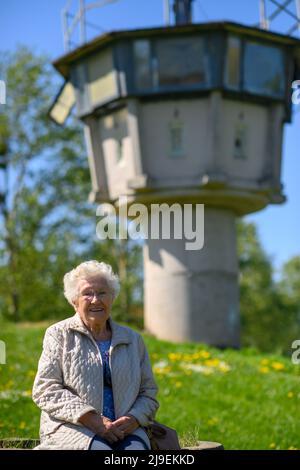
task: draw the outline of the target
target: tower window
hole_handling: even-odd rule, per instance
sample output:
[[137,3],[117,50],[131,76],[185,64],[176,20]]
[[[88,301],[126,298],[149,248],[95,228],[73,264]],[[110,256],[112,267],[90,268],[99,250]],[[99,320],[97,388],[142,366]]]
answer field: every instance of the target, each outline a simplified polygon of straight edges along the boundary
[[238,37],[230,36],[227,43],[227,53],[225,71],[225,85],[229,88],[233,89],[238,90],[240,86],[240,58],[241,42]]
[[282,50],[272,46],[268,46],[253,42],[248,42],[245,44],[244,63],[244,68],[243,72],[244,80],[244,89],[249,92],[283,98],[285,89],[285,81],[284,62]]

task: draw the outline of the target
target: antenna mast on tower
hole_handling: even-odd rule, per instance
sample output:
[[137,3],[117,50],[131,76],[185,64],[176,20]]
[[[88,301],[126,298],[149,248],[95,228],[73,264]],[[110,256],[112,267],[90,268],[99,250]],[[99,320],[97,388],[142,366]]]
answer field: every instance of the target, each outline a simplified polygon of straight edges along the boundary
[[86,34],[86,26],[90,26],[95,28],[101,31],[101,28],[91,23],[86,21],[86,13],[91,10],[102,7],[109,3],[117,2],[119,0],[102,0],[86,4],[84,0],[79,0],[79,10],[75,15],[71,13],[72,0],[68,0],[66,5],[62,12],[63,32],[64,41],[64,45],[65,51],[70,50],[72,41],[71,39],[75,29],[78,24],[80,28],[80,41],[82,44],[86,42],[87,39]]
[[178,25],[192,23],[192,2],[195,0],[172,0],[174,6],[170,7],[170,0],[163,0],[164,12],[164,19],[167,26],[171,25],[171,10],[173,10],[175,18],[175,24]]
[[[281,2],[277,0],[269,0],[269,4],[270,3],[276,6],[276,8],[268,17],[267,12],[267,0],[259,0],[260,14],[260,28],[268,30],[270,29],[272,21],[282,13],[286,13],[293,20],[293,24],[285,34],[292,35],[298,28],[298,33],[300,37],[300,0],[282,0]],[[295,5],[294,11],[290,11],[291,4]]]

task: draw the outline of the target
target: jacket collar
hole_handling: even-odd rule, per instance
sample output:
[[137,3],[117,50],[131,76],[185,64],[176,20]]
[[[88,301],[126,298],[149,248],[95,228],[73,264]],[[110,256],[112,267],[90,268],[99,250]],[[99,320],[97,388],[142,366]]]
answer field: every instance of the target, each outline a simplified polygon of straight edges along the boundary
[[[120,325],[115,322],[110,318],[108,319],[111,329],[112,333],[112,337],[111,346],[113,347],[119,344],[127,344],[131,343],[131,337],[128,329]],[[77,311],[74,316],[69,319],[69,328],[73,330],[78,331],[88,336],[94,340],[94,339],[91,333],[85,325],[81,319]]]

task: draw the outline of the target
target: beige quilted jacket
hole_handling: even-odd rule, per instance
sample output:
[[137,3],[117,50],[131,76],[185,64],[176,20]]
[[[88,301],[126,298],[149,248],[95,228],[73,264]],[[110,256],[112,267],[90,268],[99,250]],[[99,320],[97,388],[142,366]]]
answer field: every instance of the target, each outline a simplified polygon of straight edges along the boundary
[[[101,357],[97,345],[92,336],[81,320],[77,313],[72,317],[57,323],[48,328],[45,334],[42,354],[39,362],[38,369],[33,388],[33,401],[42,409],[40,432],[41,445],[36,449],[64,449],[81,450],[88,449],[94,435],[92,431],[81,425],[78,421],[80,417],[89,411],[93,410],[102,413],[102,400],[103,382]],[[154,380],[148,355],[141,335],[129,328],[121,326],[111,320],[112,338],[110,356],[115,411],[116,419],[128,413],[136,417],[141,426],[134,433],[147,440],[146,434],[142,428],[153,418],[158,407],[158,403],[156,399],[157,387]]]

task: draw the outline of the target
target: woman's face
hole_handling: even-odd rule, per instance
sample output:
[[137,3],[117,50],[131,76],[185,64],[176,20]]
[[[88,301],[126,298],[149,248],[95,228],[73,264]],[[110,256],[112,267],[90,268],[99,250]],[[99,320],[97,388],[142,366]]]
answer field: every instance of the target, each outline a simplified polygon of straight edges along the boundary
[[113,300],[113,296],[111,290],[108,285],[106,279],[100,276],[97,276],[87,279],[80,280],[78,284],[78,298],[74,301],[74,305],[82,320],[87,326],[101,326],[105,324],[110,315]]

